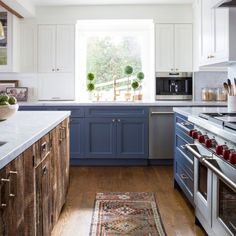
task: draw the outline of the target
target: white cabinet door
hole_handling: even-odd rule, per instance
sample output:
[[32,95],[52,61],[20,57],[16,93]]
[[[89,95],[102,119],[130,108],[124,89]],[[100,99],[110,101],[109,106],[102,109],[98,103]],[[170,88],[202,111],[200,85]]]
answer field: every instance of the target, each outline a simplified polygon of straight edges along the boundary
[[174,25],[172,24],[156,24],[156,71],[159,72],[167,72],[174,71]]
[[229,13],[228,9],[218,8],[220,9],[214,9],[213,12],[214,17],[213,20],[213,51],[212,53],[214,57],[213,59],[217,60],[221,60],[228,57],[229,53],[228,54],[229,44],[229,26],[228,28],[229,22],[228,23],[229,17]]
[[192,54],[193,46],[192,28],[192,24],[175,24],[175,71],[186,72],[191,72],[193,69],[193,52]]
[[213,46],[212,39],[212,27],[213,11],[211,7],[211,0],[202,0],[201,3],[201,43],[200,60],[201,64],[207,64],[210,57],[212,57]]
[[70,72],[74,72],[75,50],[75,30],[73,25],[57,25],[57,34],[56,40],[57,38],[56,55],[56,71],[59,72],[66,73]]
[[70,73],[53,73],[47,74],[49,73],[45,74],[40,74],[38,75],[39,87],[39,100],[74,100],[74,95],[75,97],[74,90],[74,75]]
[[55,46],[56,40],[56,27],[53,25],[39,25],[38,28],[38,72],[45,73],[47,73],[54,72],[56,68],[55,67],[55,58],[56,44]]

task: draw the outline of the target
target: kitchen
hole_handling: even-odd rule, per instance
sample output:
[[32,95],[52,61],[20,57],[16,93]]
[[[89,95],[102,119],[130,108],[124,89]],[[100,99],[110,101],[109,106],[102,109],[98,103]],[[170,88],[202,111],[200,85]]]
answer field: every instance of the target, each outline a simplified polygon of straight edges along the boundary
[[[227,116],[227,112],[235,113],[235,91],[236,55],[234,25],[236,14],[235,1],[212,0],[154,1],[118,1],[111,3],[107,1],[26,1],[6,0],[0,2],[2,9],[0,19],[2,26],[1,40],[0,90],[23,92],[26,96],[17,96],[19,109],[12,117],[0,122],[0,171],[1,235],[97,235],[116,234],[137,235],[189,235],[235,235],[235,149],[235,117]],[[158,206],[152,211],[159,216],[154,228],[147,223],[136,227],[139,217],[128,218],[134,210],[130,204],[123,216],[126,220],[123,225],[121,219],[115,220],[116,228],[102,227],[99,234],[94,201],[98,204],[98,193],[122,193],[122,198],[129,198],[134,193],[140,193],[147,197],[150,192],[155,194],[154,201]],[[147,220],[152,223],[153,218]]]

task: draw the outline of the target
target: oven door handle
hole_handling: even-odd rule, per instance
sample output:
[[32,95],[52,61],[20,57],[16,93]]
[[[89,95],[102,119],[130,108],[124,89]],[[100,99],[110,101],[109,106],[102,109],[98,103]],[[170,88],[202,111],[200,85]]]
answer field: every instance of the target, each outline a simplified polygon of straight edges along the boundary
[[206,158],[206,157],[198,153],[193,147],[197,147],[196,146],[195,144],[188,144],[184,145],[187,149],[189,151],[201,162],[204,161],[202,160]]
[[206,158],[202,160],[202,163],[208,168],[219,178],[226,184],[235,192],[236,192],[236,183],[235,183],[220,171],[213,165],[206,159],[208,158]]
[[234,191],[236,192],[236,183],[235,183],[231,180],[213,165],[207,160],[209,159],[213,159],[206,156],[204,156],[198,153],[193,147],[194,147],[198,146],[194,144],[186,144],[185,146],[199,161],[200,162],[208,168],[218,177]]

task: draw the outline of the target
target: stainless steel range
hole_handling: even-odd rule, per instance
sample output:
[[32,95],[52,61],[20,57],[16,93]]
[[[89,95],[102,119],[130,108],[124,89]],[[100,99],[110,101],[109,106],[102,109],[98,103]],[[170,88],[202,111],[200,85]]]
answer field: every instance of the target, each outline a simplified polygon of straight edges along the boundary
[[[194,144],[189,144],[185,146],[194,156],[194,192],[195,214],[197,218],[203,226],[209,235],[219,236],[217,235],[231,236],[236,234],[236,113],[202,113],[199,118],[189,118],[195,124],[194,129],[189,132],[190,136],[195,139]],[[211,122],[206,122],[207,120]]]

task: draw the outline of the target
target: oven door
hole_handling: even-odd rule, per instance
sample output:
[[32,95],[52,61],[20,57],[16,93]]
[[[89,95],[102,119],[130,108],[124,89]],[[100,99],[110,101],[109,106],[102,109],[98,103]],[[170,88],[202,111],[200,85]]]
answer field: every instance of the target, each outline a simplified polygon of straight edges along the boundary
[[213,185],[212,216],[212,228],[216,235],[224,235],[231,236],[236,235],[236,190],[234,189],[230,186],[217,175],[213,173]]
[[206,158],[212,158],[212,153],[202,146],[198,144],[190,144],[186,145],[186,147],[194,156],[194,196],[195,210],[195,214],[197,218],[208,233],[211,232],[211,217],[212,191],[212,171],[203,164],[203,160]]
[[195,179],[194,186],[194,201],[196,208],[195,207],[195,212],[196,216],[201,223],[204,227],[204,228],[209,229],[211,228],[211,214],[212,194],[212,171],[209,169],[199,161],[199,159],[195,157],[194,160],[194,181]]

